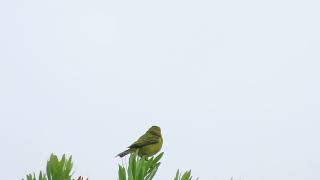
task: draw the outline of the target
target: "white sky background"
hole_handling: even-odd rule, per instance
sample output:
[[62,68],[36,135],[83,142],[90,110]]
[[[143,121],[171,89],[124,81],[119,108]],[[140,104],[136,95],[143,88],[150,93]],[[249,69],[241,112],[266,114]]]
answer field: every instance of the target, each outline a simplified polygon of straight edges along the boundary
[[291,1],[287,0],[255,1],[110,1],[103,0],[83,1],[62,1],[29,0],[25,1],[0,1],[0,123],[0,170],[0,179],[12,180],[20,179],[28,172],[43,170],[51,152],[72,154],[75,162],[75,174],[89,176],[91,180],[116,180],[118,159],[113,157],[154,124],[162,126],[165,143],[163,149],[165,153],[156,180],[171,180],[177,169],[192,169],[194,175],[203,180],[226,180],[231,178],[245,180],[300,180],[320,178],[320,121],[320,78],[320,23],[320,3],[316,1]]

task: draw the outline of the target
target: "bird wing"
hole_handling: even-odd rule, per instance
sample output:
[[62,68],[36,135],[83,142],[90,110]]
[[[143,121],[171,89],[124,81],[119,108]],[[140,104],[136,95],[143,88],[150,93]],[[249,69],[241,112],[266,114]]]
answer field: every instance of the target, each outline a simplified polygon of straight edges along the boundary
[[159,142],[159,137],[151,134],[145,134],[143,135],[136,141],[127,148],[139,148],[147,145],[154,144]]

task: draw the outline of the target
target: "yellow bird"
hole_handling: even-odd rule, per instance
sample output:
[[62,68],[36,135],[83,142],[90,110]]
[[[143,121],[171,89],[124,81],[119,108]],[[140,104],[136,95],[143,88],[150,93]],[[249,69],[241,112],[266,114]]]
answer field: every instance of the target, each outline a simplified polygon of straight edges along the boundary
[[156,126],[152,126],[151,128],[136,141],[128,147],[128,149],[118,154],[117,156],[122,157],[123,157],[130,153],[137,152],[139,156],[144,156],[148,157],[153,155],[160,151],[161,148],[163,143],[163,139],[161,134],[161,130],[160,127]]

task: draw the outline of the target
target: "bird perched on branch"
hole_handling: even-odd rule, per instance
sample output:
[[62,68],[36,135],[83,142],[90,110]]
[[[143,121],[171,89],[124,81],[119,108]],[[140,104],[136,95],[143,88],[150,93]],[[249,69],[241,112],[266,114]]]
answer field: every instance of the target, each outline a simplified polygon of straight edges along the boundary
[[156,126],[152,126],[152,127],[136,141],[128,147],[128,149],[120,153],[116,156],[123,157],[130,153],[137,152],[139,156],[144,156],[148,157],[153,155],[160,151],[161,147],[162,147],[163,141],[160,127]]

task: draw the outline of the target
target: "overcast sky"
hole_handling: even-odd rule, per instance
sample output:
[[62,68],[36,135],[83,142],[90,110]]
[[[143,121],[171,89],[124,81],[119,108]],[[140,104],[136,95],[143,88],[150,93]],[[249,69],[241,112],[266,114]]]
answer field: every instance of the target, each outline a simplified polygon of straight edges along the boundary
[[75,163],[75,175],[87,176],[92,180],[115,180],[117,175],[117,165],[121,160],[113,157],[130,144],[152,125],[158,125],[162,128],[164,139],[162,163],[155,180],[171,180],[177,169],[192,169],[193,174],[203,180],[229,180],[232,176],[236,180],[300,180],[320,178],[320,92],[320,46],[319,1],[299,0],[240,1],[236,0],[216,1],[163,0],[159,1],[118,1],[96,0],[87,1],[43,0],[0,1],[0,143],[0,179],[11,180],[21,179],[28,172],[43,170],[50,153],[73,155]]

